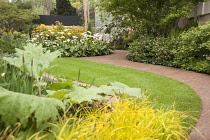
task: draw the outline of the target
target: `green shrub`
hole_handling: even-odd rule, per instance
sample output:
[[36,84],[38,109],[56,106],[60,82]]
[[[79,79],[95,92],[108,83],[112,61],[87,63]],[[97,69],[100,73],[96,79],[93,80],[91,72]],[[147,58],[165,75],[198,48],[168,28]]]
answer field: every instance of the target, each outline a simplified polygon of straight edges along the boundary
[[13,32],[3,32],[0,40],[0,52],[7,53],[15,53],[15,48],[22,48],[20,49],[24,48],[22,46],[26,41],[27,40],[29,39],[29,36],[25,34],[20,33],[22,32],[17,32],[15,31]]
[[199,72],[201,72],[210,73],[210,23],[209,21],[206,25],[198,26],[197,28],[193,28],[185,32],[180,35],[180,42],[178,48],[175,50],[174,51],[175,58],[174,59],[174,63],[178,65],[180,67],[187,70],[193,70]]
[[129,60],[134,61],[146,63],[156,64],[168,66],[173,66],[175,67],[177,65],[174,65],[173,60],[174,56],[172,52],[177,46],[178,44],[178,40],[174,39],[160,38],[149,38],[151,39],[141,40],[136,40],[132,43],[130,45],[129,49],[129,53],[127,57]]
[[140,39],[136,40],[132,43],[130,45],[129,49],[129,53],[127,57],[129,60],[134,61],[146,63],[157,64],[169,66],[178,67],[182,69],[189,70],[198,71],[196,72],[210,73],[210,22],[205,25],[201,25],[197,27],[194,27],[185,32],[181,33],[179,37],[161,38],[148,38],[144,40]]

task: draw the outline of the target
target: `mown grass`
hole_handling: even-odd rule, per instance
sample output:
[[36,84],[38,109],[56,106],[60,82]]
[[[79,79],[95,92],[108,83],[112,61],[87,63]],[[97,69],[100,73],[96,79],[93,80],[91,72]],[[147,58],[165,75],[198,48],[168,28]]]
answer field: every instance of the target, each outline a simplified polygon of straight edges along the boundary
[[[62,77],[67,79],[78,80],[79,69],[80,71],[80,82],[91,83],[94,78],[96,79],[93,84],[97,86],[107,84],[114,81],[121,82],[128,85],[128,86],[133,87],[141,88],[145,94],[150,96],[149,98],[153,103],[156,108],[167,108],[173,106],[176,110],[183,111],[189,111],[192,116],[197,118],[199,116],[201,108],[201,99],[192,88],[185,84],[176,80],[156,74],[151,73],[133,69],[129,68],[93,62],[76,58],[60,58],[55,60],[52,64],[55,66],[45,71],[58,77]],[[185,120],[191,124],[195,124],[196,121],[189,119]]]

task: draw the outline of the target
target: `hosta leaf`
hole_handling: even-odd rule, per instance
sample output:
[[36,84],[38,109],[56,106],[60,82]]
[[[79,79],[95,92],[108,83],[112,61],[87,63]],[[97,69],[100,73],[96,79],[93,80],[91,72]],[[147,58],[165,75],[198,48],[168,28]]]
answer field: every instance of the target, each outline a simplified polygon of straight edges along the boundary
[[76,86],[78,85],[73,85],[73,86],[70,93],[64,96],[70,99],[70,102],[78,103],[87,102],[92,103],[94,99],[95,100],[101,101],[105,100],[105,98],[97,94],[104,92],[97,88],[91,88],[87,89],[82,87]]
[[11,125],[16,123],[17,121],[21,121],[26,120],[22,123],[27,125],[27,121],[26,117],[29,116],[34,113],[34,115],[36,119],[36,126],[38,127],[44,122],[49,121],[49,120],[53,122],[57,121],[58,112],[57,107],[64,109],[64,104],[59,100],[53,98],[39,97],[32,95],[23,94],[15,92],[9,91],[1,87],[0,88],[0,114],[2,117],[1,121],[2,120],[6,125]]

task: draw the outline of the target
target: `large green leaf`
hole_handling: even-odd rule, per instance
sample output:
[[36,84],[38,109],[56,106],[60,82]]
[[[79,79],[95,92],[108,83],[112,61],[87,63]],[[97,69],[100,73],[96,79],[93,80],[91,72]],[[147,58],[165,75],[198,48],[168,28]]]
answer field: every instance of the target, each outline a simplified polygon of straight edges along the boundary
[[[99,101],[104,101],[108,99],[100,95],[113,95],[115,94],[121,96],[127,95],[125,96],[130,97],[137,97],[141,99],[144,97],[144,94],[142,93],[140,88],[131,88],[128,86],[122,83],[116,82],[111,82],[110,85],[111,86],[103,85],[98,88],[88,88],[81,87],[77,85],[73,85],[72,88],[71,88],[67,90],[65,89],[57,91],[57,89],[56,88],[56,92],[51,90],[50,92],[48,89],[48,97],[60,99],[61,100],[68,99],[69,102],[74,103],[91,103],[96,100]],[[63,96],[65,97],[62,97]]]
[[99,90],[101,89],[95,88],[91,88],[85,89],[87,88],[76,86],[78,85],[73,85],[73,86],[70,93],[64,96],[70,99],[70,102],[75,103],[79,103],[86,102],[91,103],[95,100],[102,101],[106,99],[100,95],[98,95],[104,91]]
[[144,94],[142,93],[140,88],[131,88],[128,86],[122,83],[118,82],[110,82],[110,86],[104,85],[100,86],[99,89],[103,91],[103,94],[107,95],[111,95],[115,94],[120,95],[126,94],[131,97],[135,97],[142,98],[144,97]]
[[38,127],[43,123],[49,121],[55,122],[57,121],[57,117],[59,114],[57,108],[58,107],[64,109],[64,105],[61,101],[56,99],[43,97],[39,97],[32,95],[23,94],[15,92],[9,91],[1,87],[0,88],[0,116],[2,116],[1,121],[5,122],[5,126],[14,124],[19,121],[26,125],[28,122],[27,116],[28,117],[33,114],[36,119],[36,127]]
[[42,74],[41,72],[45,69],[50,67],[50,63],[56,58],[58,57],[59,53],[59,51],[52,52],[48,51],[47,50],[44,54],[44,49],[41,44],[39,45],[37,45],[29,43],[27,46],[24,46],[24,50],[18,49],[16,47],[16,50],[18,57],[13,58],[5,57],[3,58],[7,61],[12,65],[16,66],[20,68],[28,73],[32,76],[36,77],[37,79]]

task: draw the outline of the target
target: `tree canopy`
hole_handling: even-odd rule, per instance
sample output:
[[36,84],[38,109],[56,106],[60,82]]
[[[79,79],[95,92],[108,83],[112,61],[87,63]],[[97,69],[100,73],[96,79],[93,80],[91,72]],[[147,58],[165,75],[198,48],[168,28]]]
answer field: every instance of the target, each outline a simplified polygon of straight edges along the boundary
[[77,15],[76,10],[76,8],[72,6],[69,0],[56,0],[56,7],[53,12],[53,14],[58,15],[71,16],[75,16]]
[[21,2],[14,3],[6,2],[1,2],[0,7],[0,29],[2,29],[7,32],[13,29],[18,31],[23,29],[24,28],[25,28],[26,23],[29,23],[34,19],[38,17],[32,14],[31,13],[31,7],[21,3]]
[[191,8],[199,3],[204,1],[206,0],[152,0],[154,1],[148,0],[98,0],[98,6],[100,10],[107,12],[110,14],[114,17],[120,17],[118,16],[124,17],[125,20],[128,26],[137,28],[138,29],[143,28],[146,30],[147,34],[151,34],[154,36],[166,36],[170,31],[172,29],[177,27],[180,17],[187,17],[192,12]]

